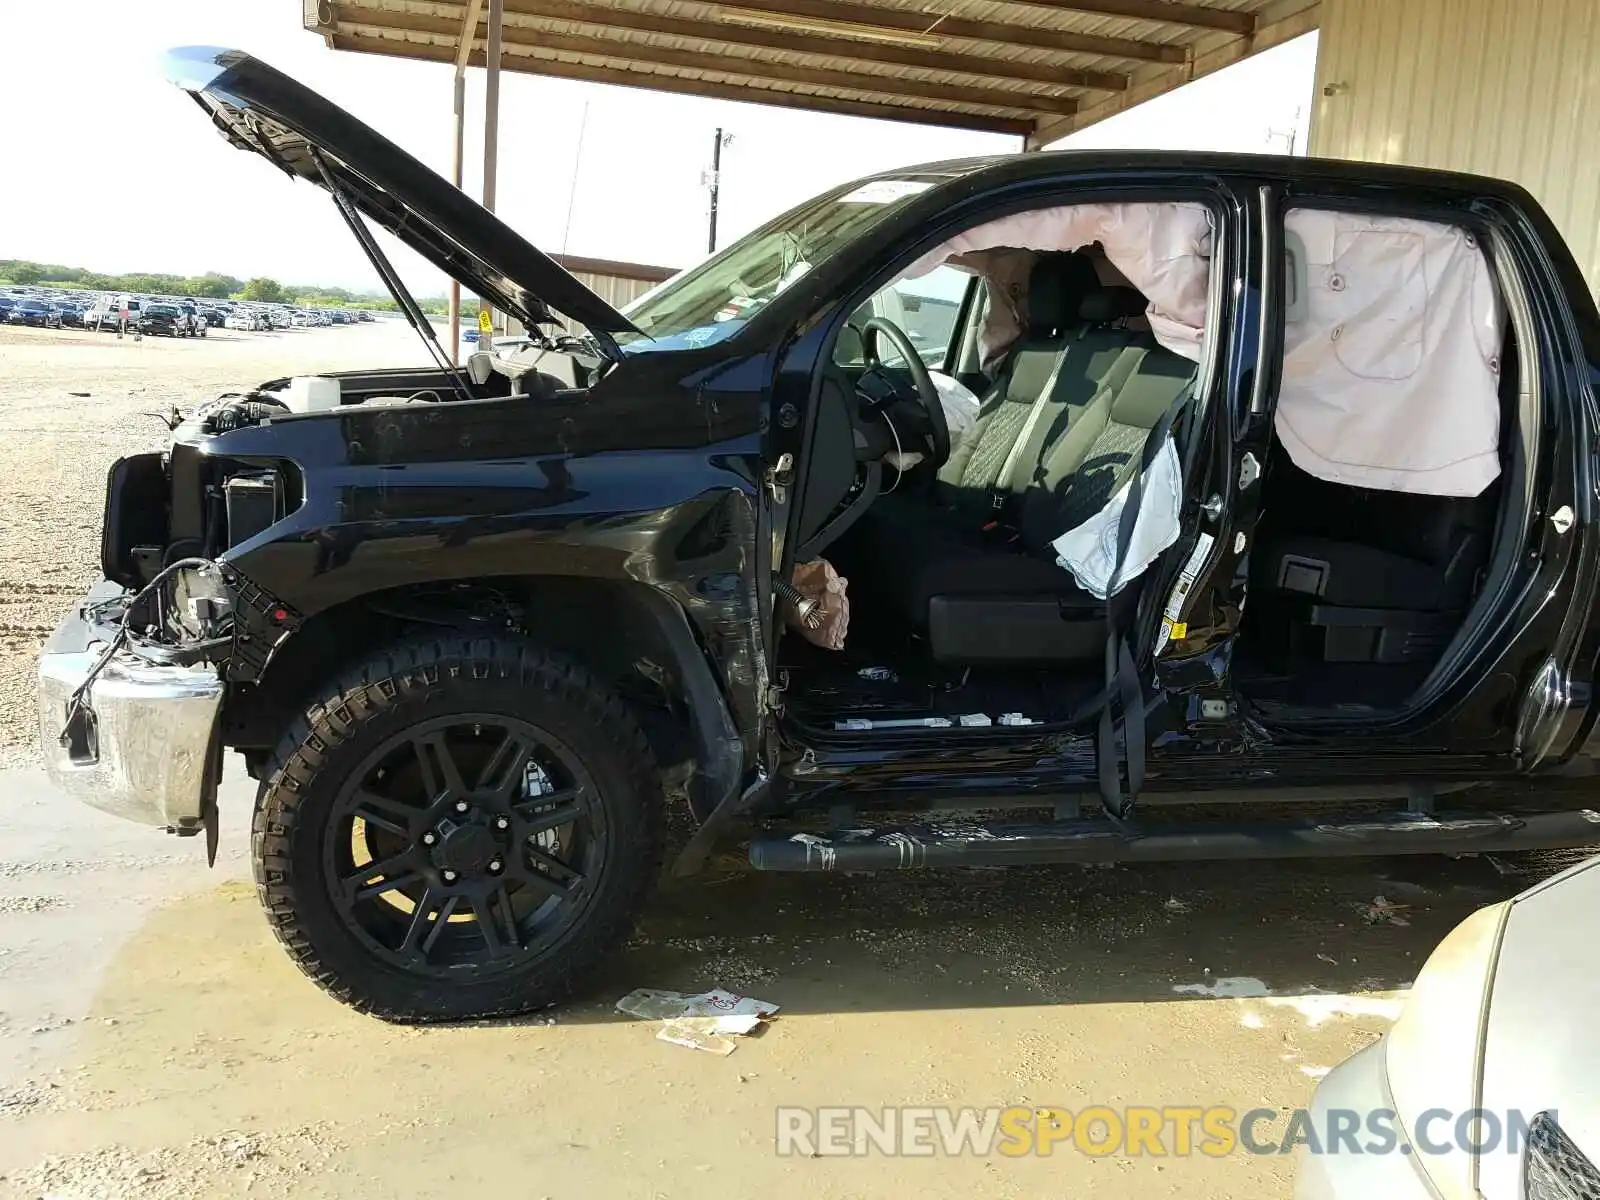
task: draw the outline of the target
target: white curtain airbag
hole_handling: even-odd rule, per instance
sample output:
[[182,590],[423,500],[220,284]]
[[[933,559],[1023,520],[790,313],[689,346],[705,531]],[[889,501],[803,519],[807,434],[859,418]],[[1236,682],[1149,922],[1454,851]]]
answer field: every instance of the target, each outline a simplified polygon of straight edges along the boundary
[[1204,207],[1185,203],[1071,204],[1015,214],[968,229],[927,253],[907,270],[907,278],[923,275],[956,256],[1003,247],[1041,252],[1069,252],[1100,243],[1108,260],[1149,300],[1147,314],[1154,337],[1166,348],[1198,363],[1204,325],[1209,272],[1210,223]]
[[1382,490],[1459,497],[1477,496],[1499,475],[1499,377],[1503,317],[1488,265],[1472,234],[1457,227],[1415,220],[1302,209],[1289,212],[1286,227],[1304,243],[1304,319],[1287,323],[1282,381],[1275,417],[1276,433],[1293,461],[1305,471],[1330,482]]

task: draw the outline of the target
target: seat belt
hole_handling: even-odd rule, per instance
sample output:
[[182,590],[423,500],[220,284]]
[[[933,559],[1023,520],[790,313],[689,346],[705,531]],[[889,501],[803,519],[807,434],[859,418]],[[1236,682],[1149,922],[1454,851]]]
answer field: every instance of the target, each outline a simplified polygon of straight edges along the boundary
[[1068,356],[1065,346],[1058,355],[1052,371],[1045,385],[1033,403],[1022,427],[1005,459],[998,475],[990,488],[990,508],[996,513],[1002,511],[1011,493],[1010,480],[1024,449],[1031,440],[1037,425],[1054,393]]
[[[1144,782],[1146,742],[1145,697],[1128,631],[1135,625],[1142,587],[1117,591],[1142,502],[1144,476],[1162,449],[1176,421],[1194,397],[1197,380],[1193,380],[1173,402],[1147,436],[1118,523],[1116,549],[1107,588],[1107,639],[1105,657],[1106,686],[1097,737],[1097,764],[1102,801],[1108,816],[1118,821],[1128,818]],[[1128,794],[1123,796],[1116,743],[1118,722],[1112,709],[1120,702],[1121,724],[1128,777]]]

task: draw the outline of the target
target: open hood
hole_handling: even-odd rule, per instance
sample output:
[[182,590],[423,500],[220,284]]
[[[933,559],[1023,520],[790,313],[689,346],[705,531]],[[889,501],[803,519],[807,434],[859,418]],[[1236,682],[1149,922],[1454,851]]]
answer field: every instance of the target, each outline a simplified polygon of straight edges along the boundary
[[327,189],[318,158],[358,210],[473,292],[529,326],[550,321],[552,309],[600,334],[634,331],[627,319],[551,259],[446,180],[344,110],[270,66],[241,51],[212,47],[184,47],[167,52],[165,70],[169,80],[190,93],[234,146],[253,151],[290,174]]

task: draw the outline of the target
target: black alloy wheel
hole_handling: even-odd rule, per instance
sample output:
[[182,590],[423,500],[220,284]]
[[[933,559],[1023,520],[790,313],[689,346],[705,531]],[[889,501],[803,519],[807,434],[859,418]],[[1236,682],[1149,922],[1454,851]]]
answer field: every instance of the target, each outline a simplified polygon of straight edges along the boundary
[[462,638],[406,640],[332,679],[288,728],[264,769],[251,836],[258,892],[274,931],[298,966],[319,986],[359,1010],[397,1021],[435,1021],[520,1013],[569,998],[626,938],[659,872],[664,840],[662,782],[633,711],[580,665],[515,638]]
[[548,733],[520,719],[490,714],[464,714],[421,723],[386,740],[348,780],[335,803],[336,834],[325,842],[325,878],[333,885],[330,899],[353,934],[377,956],[416,973],[445,977],[466,967],[479,976],[512,967],[558,938],[579,920],[604,857],[605,815],[595,801],[595,786],[576,758]]

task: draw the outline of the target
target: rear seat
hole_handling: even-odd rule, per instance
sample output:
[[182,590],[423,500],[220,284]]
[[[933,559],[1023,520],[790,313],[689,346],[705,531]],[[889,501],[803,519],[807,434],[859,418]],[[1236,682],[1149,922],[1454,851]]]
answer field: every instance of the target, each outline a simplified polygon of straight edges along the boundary
[[1467,499],[1364,489],[1323,481],[1298,468],[1279,445],[1275,447],[1251,572],[1252,602],[1278,614],[1291,652],[1328,662],[1423,663],[1436,660],[1468,609],[1490,552],[1499,488],[1493,485],[1478,497]]

